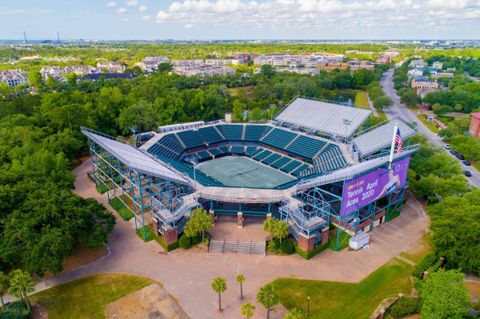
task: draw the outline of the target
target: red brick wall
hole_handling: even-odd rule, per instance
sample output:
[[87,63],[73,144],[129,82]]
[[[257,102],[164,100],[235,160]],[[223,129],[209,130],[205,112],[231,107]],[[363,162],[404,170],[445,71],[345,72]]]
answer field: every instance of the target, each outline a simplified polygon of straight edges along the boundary
[[309,251],[313,249],[314,247],[314,237],[308,238],[300,234],[298,244],[301,249],[305,251]]
[[469,134],[477,138],[480,138],[480,119],[472,116],[471,122],[469,130]]
[[175,242],[178,240],[178,236],[177,229],[175,228],[171,228],[167,230],[166,230],[163,236],[163,238],[165,242],[167,245]]

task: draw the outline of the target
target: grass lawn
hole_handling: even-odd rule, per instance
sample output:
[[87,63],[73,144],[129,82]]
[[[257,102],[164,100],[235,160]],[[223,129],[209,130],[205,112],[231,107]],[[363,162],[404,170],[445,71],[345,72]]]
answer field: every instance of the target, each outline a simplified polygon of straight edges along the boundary
[[[339,244],[338,251],[340,251],[344,249],[349,246],[349,240],[351,236],[347,233],[342,231],[339,237]],[[333,250],[335,250],[337,239],[337,233],[338,229],[334,227],[334,229],[330,231],[329,238],[329,248]]]
[[140,289],[153,282],[149,279],[130,275],[112,274],[104,274],[84,278],[51,288],[47,290],[34,294],[30,299],[41,304],[47,309],[49,319],[66,318],[105,318],[104,312],[106,305],[130,293]]
[[370,109],[368,101],[368,96],[367,92],[362,91],[358,91],[355,95],[355,99],[354,101],[355,107],[366,109]]
[[381,267],[361,282],[357,284],[333,282],[302,280],[286,278],[278,279],[273,282],[280,294],[280,301],[286,308],[290,309],[297,308],[305,314],[307,305],[307,296],[311,296],[310,307],[310,318],[333,318],[337,319],[346,318],[369,318],[373,312],[383,299],[394,296],[401,292],[405,294],[409,294],[412,288],[410,277],[412,266],[399,260],[394,260]]
[[429,130],[436,134],[437,134],[441,131],[440,130],[437,125],[433,122],[428,122],[426,115],[422,114],[418,114],[417,117]]
[[119,199],[118,198],[114,198],[110,200],[109,203],[118,213],[124,220],[129,220],[134,217],[134,215],[130,209],[126,207],[124,203]]
[[[143,240],[143,241],[147,242],[152,240],[155,239],[155,235],[156,236],[152,225],[150,224],[138,229],[136,232],[137,236]],[[144,228],[145,230],[145,240],[144,237]]]

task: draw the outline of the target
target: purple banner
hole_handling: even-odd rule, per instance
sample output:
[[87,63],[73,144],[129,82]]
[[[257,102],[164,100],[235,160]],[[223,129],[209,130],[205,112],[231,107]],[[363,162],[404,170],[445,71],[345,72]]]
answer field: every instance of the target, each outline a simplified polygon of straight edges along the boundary
[[399,161],[393,163],[391,170],[381,168],[360,177],[354,179],[346,183],[344,188],[341,215],[344,216],[349,214],[392,192],[401,188],[405,185],[408,171],[410,156]]

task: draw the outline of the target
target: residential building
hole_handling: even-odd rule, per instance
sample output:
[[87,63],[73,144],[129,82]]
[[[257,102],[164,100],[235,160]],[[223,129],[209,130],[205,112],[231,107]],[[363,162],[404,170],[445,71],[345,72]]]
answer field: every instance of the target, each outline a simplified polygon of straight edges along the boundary
[[108,71],[110,73],[121,73],[125,70],[125,66],[123,64],[116,62],[98,62],[97,64],[97,68]]
[[288,67],[284,67],[282,68],[276,68],[276,71],[279,72],[285,72],[299,74],[306,74],[314,76],[319,74],[319,70],[315,68],[308,68]]
[[233,68],[226,66],[199,65],[193,65],[191,66],[174,66],[171,72],[184,76],[198,76],[202,77],[209,76],[224,76],[233,75],[237,72]]
[[480,139],[480,112],[476,112],[478,113],[472,113],[471,124],[470,122],[469,133],[470,135]]
[[427,88],[438,89],[438,84],[436,81],[432,80],[424,79],[425,78],[419,79],[415,79],[415,77],[412,81],[411,85],[412,89],[425,89]]
[[418,68],[414,68],[407,71],[407,76],[410,78],[420,76],[424,75],[423,74],[423,70],[422,70]]
[[6,83],[9,87],[15,87],[15,86],[28,83],[28,73],[23,71],[19,69],[14,69],[16,70],[8,70],[0,71],[0,82]]
[[372,62],[368,61],[359,61],[353,60],[355,61],[349,61],[348,64],[351,71],[354,72],[360,69],[374,70],[375,66]]
[[204,61],[201,59],[187,59],[185,60],[171,60],[171,62],[175,67],[180,66],[199,66],[204,64]]
[[323,71],[330,72],[336,70],[345,70],[349,68],[349,64],[348,63],[338,62],[321,62],[317,63],[317,68],[319,71]]
[[232,65],[236,65],[243,64],[243,60],[230,58],[226,58],[228,59],[205,59],[205,64],[208,65],[221,66]]
[[415,59],[417,60],[412,60],[409,65],[410,68],[414,68],[427,67],[428,65],[429,64],[421,59]]
[[452,78],[454,77],[454,73],[450,72],[438,72],[431,77],[435,78],[439,78],[443,77]]
[[443,63],[439,61],[435,61],[434,63],[433,61],[432,67],[436,69],[441,70],[443,67]]
[[158,70],[158,66],[163,63],[169,63],[170,61],[171,60],[166,57],[159,56],[157,57],[145,57],[142,61],[135,64],[135,66],[137,66],[141,68],[144,72],[150,73]]

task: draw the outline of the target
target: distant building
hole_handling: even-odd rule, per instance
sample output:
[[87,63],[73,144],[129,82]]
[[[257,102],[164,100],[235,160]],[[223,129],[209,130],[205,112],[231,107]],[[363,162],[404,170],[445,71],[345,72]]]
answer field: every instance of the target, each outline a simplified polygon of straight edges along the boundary
[[277,73],[278,72],[282,72],[300,74],[306,74],[314,76],[319,74],[319,70],[315,68],[308,67],[304,68],[290,67],[286,67],[282,68],[276,68]]
[[422,70],[418,68],[414,68],[407,71],[407,76],[410,78],[419,76],[423,76],[423,70]]
[[432,67],[439,70],[442,70],[443,66],[443,63],[439,61],[435,61],[434,63],[433,61]]
[[480,139],[480,112],[476,112],[478,113],[471,113],[472,117],[469,129],[469,134],[479,139]]
[[272,54],[260,55],[254,58],[254,65],[271,65],[275,67],[307,67],[305,68],[316,67],[317,63],[338,62],[342,62],[345,56],[338,54],[333,54],[323,53],[321,54],[307,54],[301,55],[279,54]]
[[354,72],[360,69],[374,70],[375,66],[372,62],[368,61],[349,61],[348,64],[351,71]]
[[377,59],[376,63],[381,64],[388,64],[392,63],[393,59],[393,57],[389,55],[380,55]]
[[14,69],[16,70],[8,70],[0,71],[0,82],[6,83],[9,87],[14,87],[18,85],[27,84],[28,82],[28,73],[23,71],[19,69]]
[[229,58],[231,59],[205,59],[205,64],[208,65],[220,66],[233,65],[237,65],[245,63],[242,61],[244,60]]
[[125,70],[125,66],[123,64],[116,62],[98,62],[97,64],[97,68],[108,71],[110,73],[120,73],[124,71]]
[[192,65],[190,66],[173,66],[172,72],[180,75],[189,77],[190,76],[198,76],[202,77],[209,76],[224,76],[233,75],[237,72],[233,68],[226,66],[199,65]]
[[438,72],[431,77],[435,78],[439,78],[443,77],[452,78],[454,77],[454,73],[450,72]]
[[412,81],[411,85],[412,89],[425,89],[427,88],[438,89],[438,84],[436,81],[432,80],[420,79],[415,79],[415,77]]
[[426,62],[421,59],[415,59],[417,60],[412,60],[409,65],[410,68],[415,68],[426,67],[429,65]]
[[145,57],[142,61],[135,64],[135,66],[137,66],[141,68],[144,72],[146,72],[150,73],[158,70],[158,66],[163,63],[169,63],[170,59],[166,57],[159,56],[157,57]]
[[80,81],[88,79],[94,82],[96,82],[102,79],[108,80],[111,79],[131,79],[136,77],[137,76],[133,73],[98,73],[94,74],[89,74],[85,75],[79,79]]
[[182,66],[199,66],[204,64],[204,61],[201,59],[187,59],[185,60],[171,60],[171,62],[175,67]]
[[349,64],[348,63],[338,62],[320,62],[317,64],[317,68],[319,71],[323,71],[330,72],[336,70],[341,70],[339,71],[345,70],[349,68]]

